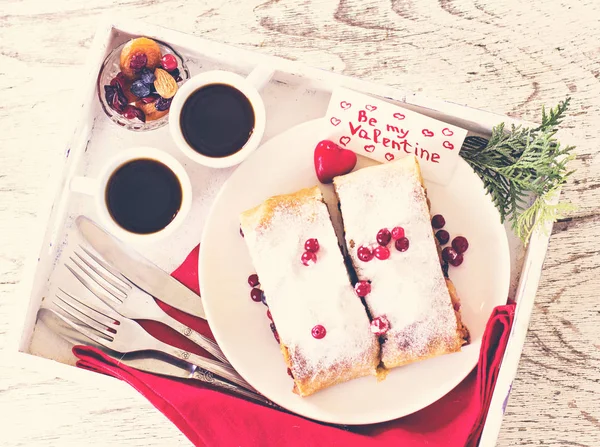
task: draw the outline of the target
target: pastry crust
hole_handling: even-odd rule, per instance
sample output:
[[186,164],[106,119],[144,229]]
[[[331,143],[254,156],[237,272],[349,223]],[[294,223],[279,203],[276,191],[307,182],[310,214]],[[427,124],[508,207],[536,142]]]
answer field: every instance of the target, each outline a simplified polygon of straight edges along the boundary
[[[241,214],[240,219],[241,227],[270,310],[279,335],[281,349],[286,365],[290,368],[294,381],[294,392],[304,397],[326,387],[369,374],[376,375],[379,362],[379,345],[377,339],[370,331],[370,323],[362,302],[354,293],[328,212],[319,188],[315,186],[290,194],[269,198],[260,205]],[[320,246],[315,264],[306,266],[300,262],[305,241],[310,238],[317,238]],[[316,340],[310,332],[315,325],[322,325],[327,331],[325,337]]]
[[[445,280],[441,269],[436,241],[431,228],[428,202],[418,161],[413,155],[399,160],[363,169],[334,179],[334,185],[340,204],[344,223],[347,248],[359,280],[371,280],[372,292],[364,299],[372,317],[384,316],[390,321],[390,329],[382,338],[382,367],[391,368],[444,354],[458,351],[468,338],[468,331],[460,319],[458,295],[450,280]],[[397,251],[392,242],[388,245],[391,255],[387,260],[381,261],[375,258],[367,263],[358,259],[357,251],[360,246],[376,247],[376,233],[383,228],[391,229],[397,226],[403,227],[410,242],[409,250],[402,252]]]

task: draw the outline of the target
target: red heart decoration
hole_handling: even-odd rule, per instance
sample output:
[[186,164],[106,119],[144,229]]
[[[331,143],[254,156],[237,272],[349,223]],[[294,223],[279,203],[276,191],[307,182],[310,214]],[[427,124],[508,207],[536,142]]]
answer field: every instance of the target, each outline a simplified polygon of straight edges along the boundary
[[453,131],[448,128],[444,128],[442,131],[442,134],[445,136],[451,136],[453,135]]
[[399,120],[401,120],[405,119],[405,115],[401,113],[397,113],[399,112],[393,114],[393,117]]
[[392,153],[387,153],[386,152],[385,157],[387,161],[391,161],[394,160],[395,157],[394,156]]
[[374,151],[375,150],[375,146],[373,145],[365,145],[364,147],[365,151],[366,151],[370,153]]
[[341,101],[340,104],[341,108],[345,110],[349,109],[351,107],[351,103],[350,103],[346,101]]
[[350,150],[342,148],[330,140],[324,140],[318,143],[314,151],[314,163],[316,175],[321,183],[331,183],[335,176],[346,174],[352,171],[356,164],[357,160],[356,154]]
[[351,140],[350,137],[346,136],[342,136],[339,141],[340,141],[340,145],[341,144],[344,146],[346,146],[350,141]]
[[434,135],[435,134],[431,131],[427,129],[423,129],[422,132],[422,134],[426,137],[433,137]]
[[378,108],[375,106],[371,105],[367,105],[365,106],[366,110],[370,111],[374,111]]
[[341,122],[341,120],[335,117],[332,117],[330,120],[331,124],[334,126],[336,126],[340,124]]
[[444,141],[443,143],[443,147],[444,147],[451,150],[454,149],[454,145],[450,142],[448,141]]

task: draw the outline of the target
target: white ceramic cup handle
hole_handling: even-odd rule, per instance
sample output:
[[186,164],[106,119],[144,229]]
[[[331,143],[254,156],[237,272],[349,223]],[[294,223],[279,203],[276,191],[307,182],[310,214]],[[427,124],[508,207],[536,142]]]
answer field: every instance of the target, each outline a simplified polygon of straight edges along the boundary
[[274,74],[275,70],[271,67],[267,65],[259,65],[245,78],[259,91],[268,83]]
[[89,177],[76,176],[71,179],[69,186],[70,191],[74,192],[88,195],[93,196],[97,194],[98,188],[98,183],[96,179],[88,178]]

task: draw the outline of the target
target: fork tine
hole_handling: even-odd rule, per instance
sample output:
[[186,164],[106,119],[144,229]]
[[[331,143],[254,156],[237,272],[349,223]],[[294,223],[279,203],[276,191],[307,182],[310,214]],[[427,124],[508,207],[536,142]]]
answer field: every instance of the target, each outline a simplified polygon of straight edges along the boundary
[[91,263],[82,257],[79,253],[75,252],[75,254],[93,270],[105,280],[123,293],[126,294],[132,287],[130,282],[121,274],[117,272],[103,260],[88,250],[84,246],[80,245],[80,247],[86,255],[87,254],[99,266],[108,273],[108,275],[104,274],[101,270],[97,268]]
[[[79,324],[72,321],[60,312],[54,309],[50,308],[48,309],[64,322],[75,330],[87,337],[91,340],[98,344],[103,346],[110,347],[112,342],[113,341],[99,336],[95,334],[83,326]],[[63,307],[57,306],[61,309]]]
[[[86,279],[71,267],[69,264],[65,263],[65,267],[90,291],[97,297],[103,301],[107,305],[112,307],[116,304],[121,304],[122,300],[117,297],[113,294],[108,291],[94,280],[94,284]],[[86,270],[76,261],[72,258],[70,258],[79,269],[83,271],[89,277],[93,279]],[[104,291],[109,292],[105,295]]]
[[91,303],[75,297],[69,293],[65,291],[59,287],[58,290],[59,290],[73,300],[102,316],[98,318],[104,318],[110,324],[114,324],[115,321],[120,321],[123,317],[122,315],[114,310],[110,307],[98,307]]
[[69,259],[87,275],[91,279],[103,289],[122,302],[127,296],[127,292],[122,290],[104,277],[93,264],[86,260],[76,252],[73,253],[87,266],[87,268],[76,259],[71,256]]
[[114,334],[109,331],[106,325],[100,323],[87,315],[71,303],[63,299],[57,295],[58,301],[54,301],[53,304],[71,317],[71,319],[83,324],[89,328],[93,329],[104,337],[112,341]]

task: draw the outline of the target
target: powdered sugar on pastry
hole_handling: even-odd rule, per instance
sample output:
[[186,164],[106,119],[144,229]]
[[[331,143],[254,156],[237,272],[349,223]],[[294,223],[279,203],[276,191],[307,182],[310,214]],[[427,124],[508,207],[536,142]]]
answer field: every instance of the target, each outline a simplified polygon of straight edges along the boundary
[[[445,353],[459,350],[462,343],[457,331],[457,321],[442,272],[430,222],[430,215],[417,161],[414,157],[407,157],[397,161],[363,169],[333,180],[340,203],[344,222],[346,244],[359,279],[371,281],[371,292],[365,299],[372,317],[385,316],[391,323],[382,346],[382,362],[388,368]],[[376,235],[383,228],[390,230],[398,226],[404,228],[406,237],[409,241],[409,249],[403,252],[396,250],[393,239],[388,245],[391,255],[386,261],[375,258],[365,263],[357,257],[357,248],[364,246],[373,249],[377,248]]]
[[[242,214],[241,224],[250,253],[281,341],[282,351],[296,381],[296,391],[303,395],[308,395],[323,387],[368,374],[374,374],[379,360],[379,348],[376,338],[370,331],[368,317],[360,300],[353,291],[327,210],[317,186],[292,194],[270,198],[259,206]],[[306,266],[301,262],[305,241],[310,238],[317,238],[319,245],[316,263]],[[321,324],[327,332],[320,340],[312,335],[312,328]]]

